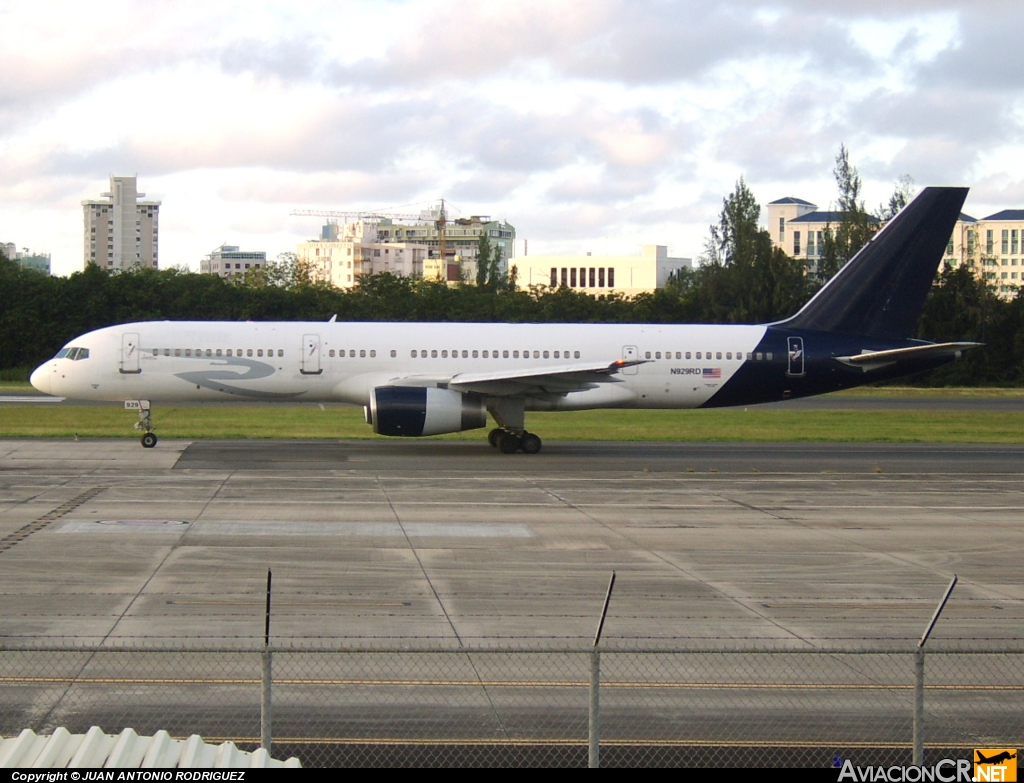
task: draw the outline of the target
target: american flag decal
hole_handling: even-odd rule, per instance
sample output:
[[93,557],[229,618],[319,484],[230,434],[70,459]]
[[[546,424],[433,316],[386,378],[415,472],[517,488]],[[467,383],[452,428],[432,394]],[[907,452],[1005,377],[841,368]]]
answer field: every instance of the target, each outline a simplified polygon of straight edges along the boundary
[[721,368],[703,368],[702,375],[703,379],[721,379]]

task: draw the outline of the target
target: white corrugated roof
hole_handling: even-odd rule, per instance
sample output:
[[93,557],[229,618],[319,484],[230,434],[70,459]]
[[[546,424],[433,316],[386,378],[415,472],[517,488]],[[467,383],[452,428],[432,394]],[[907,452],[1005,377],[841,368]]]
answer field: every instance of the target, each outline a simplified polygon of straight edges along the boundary
[[231,741],[216,745],[206,744],[198,734],[183,740],[172,739],[167,731],[159,731],[152,736],[140,736],[129,727],[117,735],[108,735],[94,725],[86,734],[72,734],[64,727],[57,728],[51,735],[41,736],[26,728],[19,736],[0,740],[0,768],[141,768],[297,768],[301,765],[296,757],[283,761],[272,759],[265,750],[259,749],[253,752],[241,751]]

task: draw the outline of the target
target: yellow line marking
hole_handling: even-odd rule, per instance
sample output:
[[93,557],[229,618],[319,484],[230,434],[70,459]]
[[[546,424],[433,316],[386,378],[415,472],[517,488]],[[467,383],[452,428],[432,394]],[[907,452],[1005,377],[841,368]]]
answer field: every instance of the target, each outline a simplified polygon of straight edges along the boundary
[[[273,683],[283,685],[357,686],[436,687],[587,688],[591,684],[585,681],[427,680],[339,679],[276,678]],[[902,684],[857,684],[823,683],[766,684],[748,683],[697,683],[675,682],[653,683],[602,681],[601,688],[645,689],[748,690],[912,690],[914,686]],[[143,684],[162,685],[185,684],[220,685],[253,685],[262,682],[257,678],[129,678],[107,677],[0,677],[1,684]],[[948,684],[926,686],[930,691],[1023,691],[1024,685],[990,685]]]

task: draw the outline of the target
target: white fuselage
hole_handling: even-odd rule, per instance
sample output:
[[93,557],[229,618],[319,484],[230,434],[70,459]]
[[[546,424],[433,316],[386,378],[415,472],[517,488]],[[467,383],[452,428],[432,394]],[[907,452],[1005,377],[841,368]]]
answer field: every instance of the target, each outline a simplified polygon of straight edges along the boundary
[[32,376],[32,384],[47,393],[72,399],[116,401],[145,399],[157,403],[193,401],[330,401],[366,405],[373,388],[401,383],[424,386],[444,385],[458,375],[560,368],[584,363],[644,360],[639,366],[626,367],[590,389],[559,394],[535,394],[525,401],[529,410],[565,410],[616,407],[641,408],[690,408],[702,405],[733,376],[766,334],[765,326],[439,323],[255,322],[162,322],[127,324],[96,330],[73,340],[66,349],[88,349],[88,358],[55,358],[43,364]]

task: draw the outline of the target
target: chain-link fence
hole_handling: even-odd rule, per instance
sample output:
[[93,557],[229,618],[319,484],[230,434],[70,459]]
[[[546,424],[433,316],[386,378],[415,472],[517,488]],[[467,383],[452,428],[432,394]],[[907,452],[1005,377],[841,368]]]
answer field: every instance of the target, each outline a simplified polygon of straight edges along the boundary
[[[198,733],[210,742],[230,739],[249,750],[272,734],[274,756],[298,755],[304,766],[501,765],[587,766],[590,739],[600,739],[600,765],[826,766],[839,756],[863,764],[910,764],[915,720],[915,653],[901,650],[675,650],[604,649],[597,660],[590,649],[322,649],[272,648],[272,662],[264,650],[26,646],[0,649],[0,735],[9,736],[27,727],[44,734],[61,725],[80,733],[95,724],[112,733],[131,726],[142,735],[164,728],[177,737]],[[980,747],[1018,747],[1024,744],[1024,650],[928,651],[925,665],[923,712],[916,716],[929,760]]]

